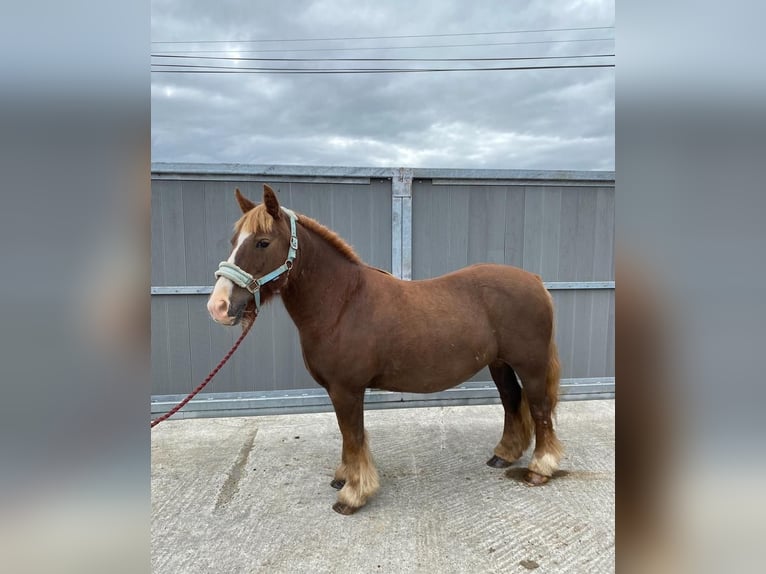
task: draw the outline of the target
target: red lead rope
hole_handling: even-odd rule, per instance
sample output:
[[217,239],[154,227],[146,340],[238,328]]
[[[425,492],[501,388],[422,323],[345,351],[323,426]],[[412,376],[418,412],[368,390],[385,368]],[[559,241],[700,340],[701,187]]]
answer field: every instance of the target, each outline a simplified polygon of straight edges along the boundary
[[168,412],[159,417],[151,422],[150,429],[171,417],[181,409],[209,383],[235,352],[252,327],[255,321],[250,321],[244,328],[242,333],[228,352],[215,368],[209,374],[203,382],[197,387],[185,398]]

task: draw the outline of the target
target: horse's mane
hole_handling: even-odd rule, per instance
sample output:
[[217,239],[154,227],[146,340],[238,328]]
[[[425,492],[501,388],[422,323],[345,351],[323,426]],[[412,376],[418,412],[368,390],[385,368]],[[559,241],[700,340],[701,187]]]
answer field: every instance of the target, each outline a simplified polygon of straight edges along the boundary
[[363,263],[361,259],[351,246],[336,233],[313,219],[301,214],[299,217],[299,223],[326,241],[343,256],[350,261],[354,263]]
[[[364,263],[351,246],[337,234],[315,220],[299,213],[298,223],[317,235],[328,243],[345,258],[354,263]],[[259,204],[241,217],[234,226],[237,233],[243,231],[253,233],[263,232],[267,233],[271,231],[274,219],[268,213],[264,204]]]
[[247,232],[255,234],[261,232],[267,233],[271,232],[274,219],[268,213],[264,204],[259,204],[240,217],[240,218],[235,224],[234,228],[236,233]]

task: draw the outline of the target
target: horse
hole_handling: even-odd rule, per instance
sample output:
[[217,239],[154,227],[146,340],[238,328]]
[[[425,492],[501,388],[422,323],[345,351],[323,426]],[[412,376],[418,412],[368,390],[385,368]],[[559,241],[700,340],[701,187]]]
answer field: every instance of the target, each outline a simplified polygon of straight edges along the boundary
[[544,485],[556,471],[563,452],[551,421],[558,397],[560,367],[554,337],[554,312],[552,298],[538,275],[507,265],[477,264],[433,279],[406,281],[364,263],[349,244],[318,222],[281,206],[273,189],[264,184],[263,203],[255,204],[236,189],[235,196],[243,215],[235,224],[228,260],[221,263],[207,307],[212,320],[227,326],[251,324],[263,304],[278,296],[298,329],[305,367],[317,383],[326,389],[333,405],[342,438],[342,457],[330,485],[338,491],[333,510],[346,516],[362,508],[380,487],[364,426],[364,398],[366,388],[413,393],[431,393],[455,387],[488,366],[504,407],[504,433],[487,464],[498,469],[508,467],[525,453],[535,432],[535,450],[523,480],[530,486]]

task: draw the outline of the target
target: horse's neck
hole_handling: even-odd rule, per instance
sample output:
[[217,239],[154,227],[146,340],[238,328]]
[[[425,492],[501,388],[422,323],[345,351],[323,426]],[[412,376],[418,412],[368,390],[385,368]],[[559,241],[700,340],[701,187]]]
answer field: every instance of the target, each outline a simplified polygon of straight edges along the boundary
[[312,327],[319,327],[328,322],[334,323],[342,309],[348,295],[356,289],[361,279],[361,269],[358,264],[350,261],[323,239],[304,227],[299,226],[299,252],[285,288],[280,291],[284,305],[299,330]]

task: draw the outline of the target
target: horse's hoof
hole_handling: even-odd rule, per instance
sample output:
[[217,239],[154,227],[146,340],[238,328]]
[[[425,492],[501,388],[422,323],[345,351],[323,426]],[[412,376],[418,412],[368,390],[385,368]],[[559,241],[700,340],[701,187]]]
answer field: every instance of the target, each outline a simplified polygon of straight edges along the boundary
[[332,480],[330,484],[333,489],[340,490],[345,484],[345,480],[335,479],[333,480]]
[[488,460],[486,464],[491,467],[496,468],[505,468],[510,467],[512,463],[495,455],[493,455],[491,459]]
[[544,484],[548,482],[550,477],[547,477],[539,474],[532,471],[527,471],[524,477],[524,481],[527,485],[532,486],[539,486]]
[[352,507],[348,505],[344,504],[340,502],[336,502],[332,507],[334,511],[340,514],[345,515],[350,515],[356,512],[359,507]]

